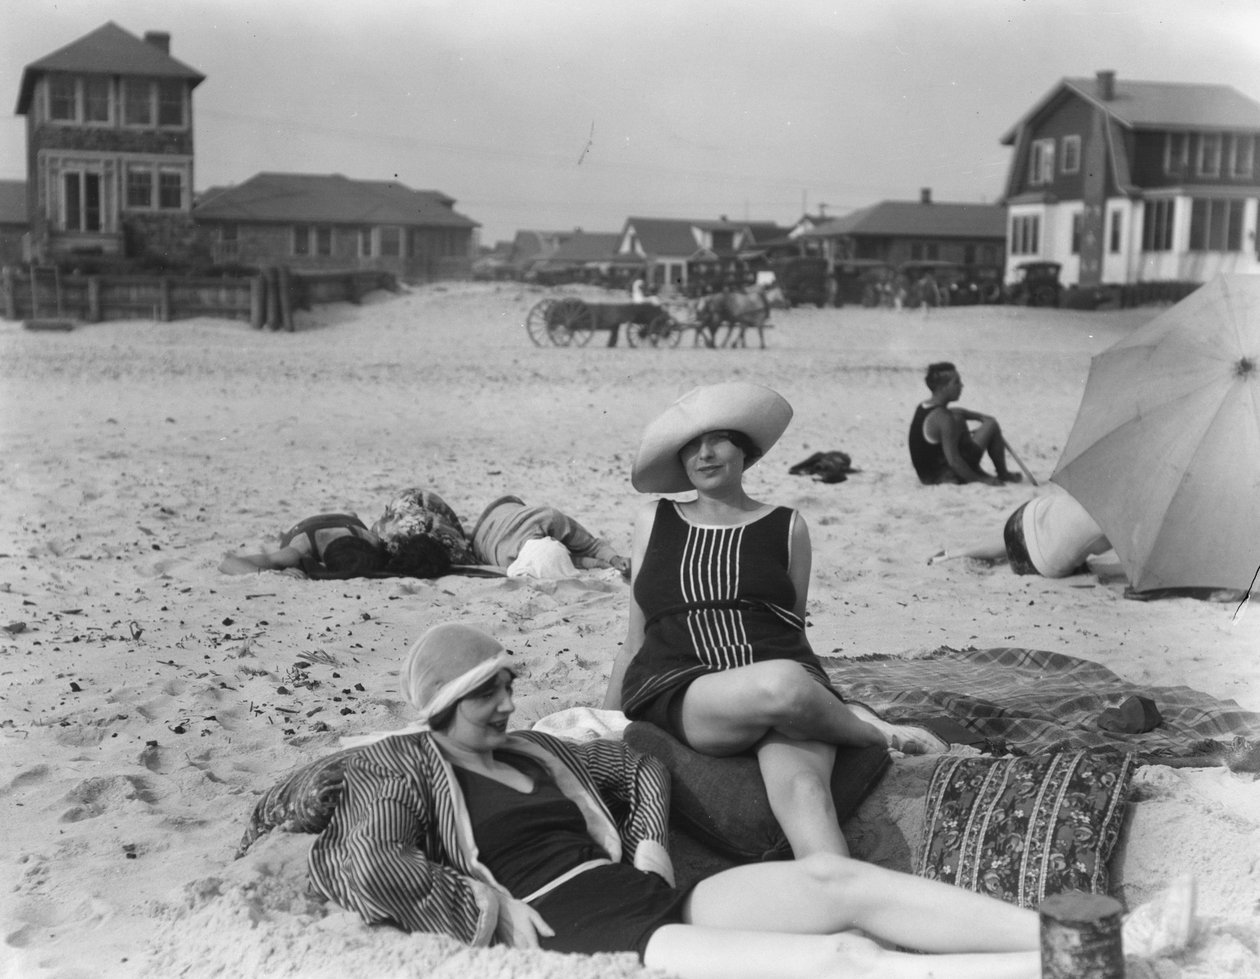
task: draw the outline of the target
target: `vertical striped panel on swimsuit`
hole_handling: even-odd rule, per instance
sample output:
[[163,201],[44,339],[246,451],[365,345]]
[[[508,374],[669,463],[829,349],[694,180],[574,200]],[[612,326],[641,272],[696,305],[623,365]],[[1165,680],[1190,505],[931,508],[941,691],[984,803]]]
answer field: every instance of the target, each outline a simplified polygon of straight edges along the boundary
[[[693,604],[736,600],[740,595],[740,553],[745,527],[704,527],[688,524],[679,573],[679,586],[684,603]],[[699,659],[713,669],[724,670],[752,663],[752,651],[738,608],[696,608],[686,613],[688,630]]]

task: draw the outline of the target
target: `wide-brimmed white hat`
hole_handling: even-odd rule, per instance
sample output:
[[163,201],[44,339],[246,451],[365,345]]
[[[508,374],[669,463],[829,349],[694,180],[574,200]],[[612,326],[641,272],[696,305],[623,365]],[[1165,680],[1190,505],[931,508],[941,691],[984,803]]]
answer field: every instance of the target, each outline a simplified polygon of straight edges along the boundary
[[681,396],[646,427],[632,469],[632,486],[640,492],[681,493],[693,488],[678,454],[688,442],[705,433],[720,430],[733,430],[745,434],[764,455],[783,434],[793,414],[790,404],[778,393],[762,385],[740,380],[698,387]]

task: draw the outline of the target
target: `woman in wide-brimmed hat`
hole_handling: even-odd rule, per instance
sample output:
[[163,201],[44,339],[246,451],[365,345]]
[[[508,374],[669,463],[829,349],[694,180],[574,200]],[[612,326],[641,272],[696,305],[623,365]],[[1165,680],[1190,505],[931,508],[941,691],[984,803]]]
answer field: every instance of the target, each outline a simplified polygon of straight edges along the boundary
[[[682,978],[767,979],[844,974],[967,979],[1039,975],[1037,913],[943,883],[829,854],[731,869],[684,888],[675,888],[666,835],[669,779],[662,765],[617,741],[568,742],[536,731],[508,731],[513,706],[513,660],[498,640],[474,627],[450,622],[430,629],[415,643],[399,676],[419,719],[411,727],[365,739],[372,742],[345,764],[343,793],[332,819],[312,848],[308,866],[315,890],[371,923],[389,923],[410,931],[443,932],[472,945],[501,944],[585,953],[636,951],[647,966]],[[890,950],[871,939],[939,954],[923,955]]]
[[647,426],[633,466],[632,485],[642,492],[674,494],[695,490],[694,500],[657,500],[642,509],[636,522],[632,550],[632,596],[627,640],[613,669],[604,706],[656,724],[696,751],[720,756],[755,751],[773,811],[797,857],[819,852],[848,853],[828,788],[837,745],[881,745],[915,754],[943,750],[946,745],[923,729],[888,724],[860,705],[847,705],[831,685],[805,635],[804,624],[811,563],[809,532],[799,512],[752,499],[745,489],[742,475],[778,441],[792,417],[792,408],[779,393],[758,384],[736,381],[699,387],[682,396]]

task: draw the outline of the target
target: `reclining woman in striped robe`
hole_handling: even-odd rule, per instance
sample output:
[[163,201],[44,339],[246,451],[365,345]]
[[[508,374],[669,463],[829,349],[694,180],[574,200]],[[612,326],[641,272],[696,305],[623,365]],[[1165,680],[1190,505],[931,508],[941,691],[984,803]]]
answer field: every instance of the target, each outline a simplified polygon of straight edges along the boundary
[[[420,715],[417,725],[379,738],[347,764],[341,805],[312,848],[308,869],[315,889],[370,923],[389,923],[406,930],[446,933],[475,946],[497,942],[569,952],[636,952],[647,966],[680,976],[763,979],[873,974],[902,977],[1036,977],[1039,973],[1037,914],[963,889],[830,854],[734,868],[685,889],[675,888],[666,835],[669,782],[663,766],[616,741],[569,742],[536,732],[508,732],[514,693],[510,654],[494,638],[469,626],[446,624],[432,628],[416,642],[401,673],[405,693]],[[878,942],[942,954],[926,956],[890,950]]]

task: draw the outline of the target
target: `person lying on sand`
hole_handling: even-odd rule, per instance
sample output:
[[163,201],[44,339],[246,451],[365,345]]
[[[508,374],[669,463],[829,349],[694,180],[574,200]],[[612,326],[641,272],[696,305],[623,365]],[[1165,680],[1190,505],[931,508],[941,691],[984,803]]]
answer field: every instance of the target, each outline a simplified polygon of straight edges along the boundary
[[629,560],[616,552],[608,542],[592,534],[576,520],[552,506],[530,506],[516,496],[504,496],[489,504],[478,519],[471,536],[473,553],[479,563],[509,569],[520,555],[524,545],[530,541],[550,538],[563,545],[577,569],[613,568],[625,575],[629,570]]
[[[666,845],[669,777],[661,764],[616,741],[567,742],[542,733],[507,730],[514,709],[512,656],[493,636],[459,623],[433,626],[413,645],[400,675],[405,696],[417,712],[417,724],[378,737],[345,767],[343,796],[332,820],[313,845],[307,866],[314,890],[372,924],[389,923],[408,931],[442,932],[475,946],[497,942],[575,953],[636,952],[647,967],[681,977],[765,978],[826,975],[894,975],[904,977],[1037,977],[1040,973],[1038,914],[950,885],[832,854],[737,867],[679,890]],[[931,955],[891,950],[903,947]]]
[[[949,362],[936,362],[928,367],[924,380],[931,393],[930,399],[917,405],[909,430],[908,442],[911,461],[921,482],[926,485],[981,482],[991,485],[1019,482],[1023,476],[1008,470],[1006,459],[1006,446],[999,423],[992,416],[949,405],[961,396],[963,384],[955,365]],[[997,476],[990,476],[979,467],[986,453],[994,465]]]
[[860,705],[846,703],[830,683],[804,632],[812,554],[808,529],[799,512],[752,499],[743,488],[743,471],[758,461],[781,436],[793,415],[790,404],[772,389],[745,381],[699,387],[682,396],[647,426],[633,465],[632,485],[641,492],[675,494],[694,489],[697,498],[684,502],[653,500],[640,511],[634,531],[630,606],[626,641],[613,666],[603,706],[652,723],[695,751],[720,757],[748,751],[756,754],[772,810],[797,858],[816,853],[849,854],[832,802],[830,780],[838,745],[887,747],[914,754],[946,751],[948,744],[923,728],[888,724]]
[[273,570],[315,579],[340,579],[397,575],[421,577],[437,577],[451,566],[446,551],[434,538],[417,535],[389,550],[379,536],[366,527],[357,515],[345,513],[325,513],[306,518],[281,535],[278,549],[253,553],[239,553],[226,556],[218,568],[224,574],[241,574]]
[[1001,536],[985,534],[979,542],[957,549],[943,550],[929,558],[928,565],[964,558],[996,563],[1008,559],[1012,571],[1019,575],[1036,574],[1051,578],[1068,577],[1087,569],[1086,558],[1111,550],[1111,544],[1088,512],[1067,492],[1053,492],[1035,497],[1014,510],[1005,523]]

